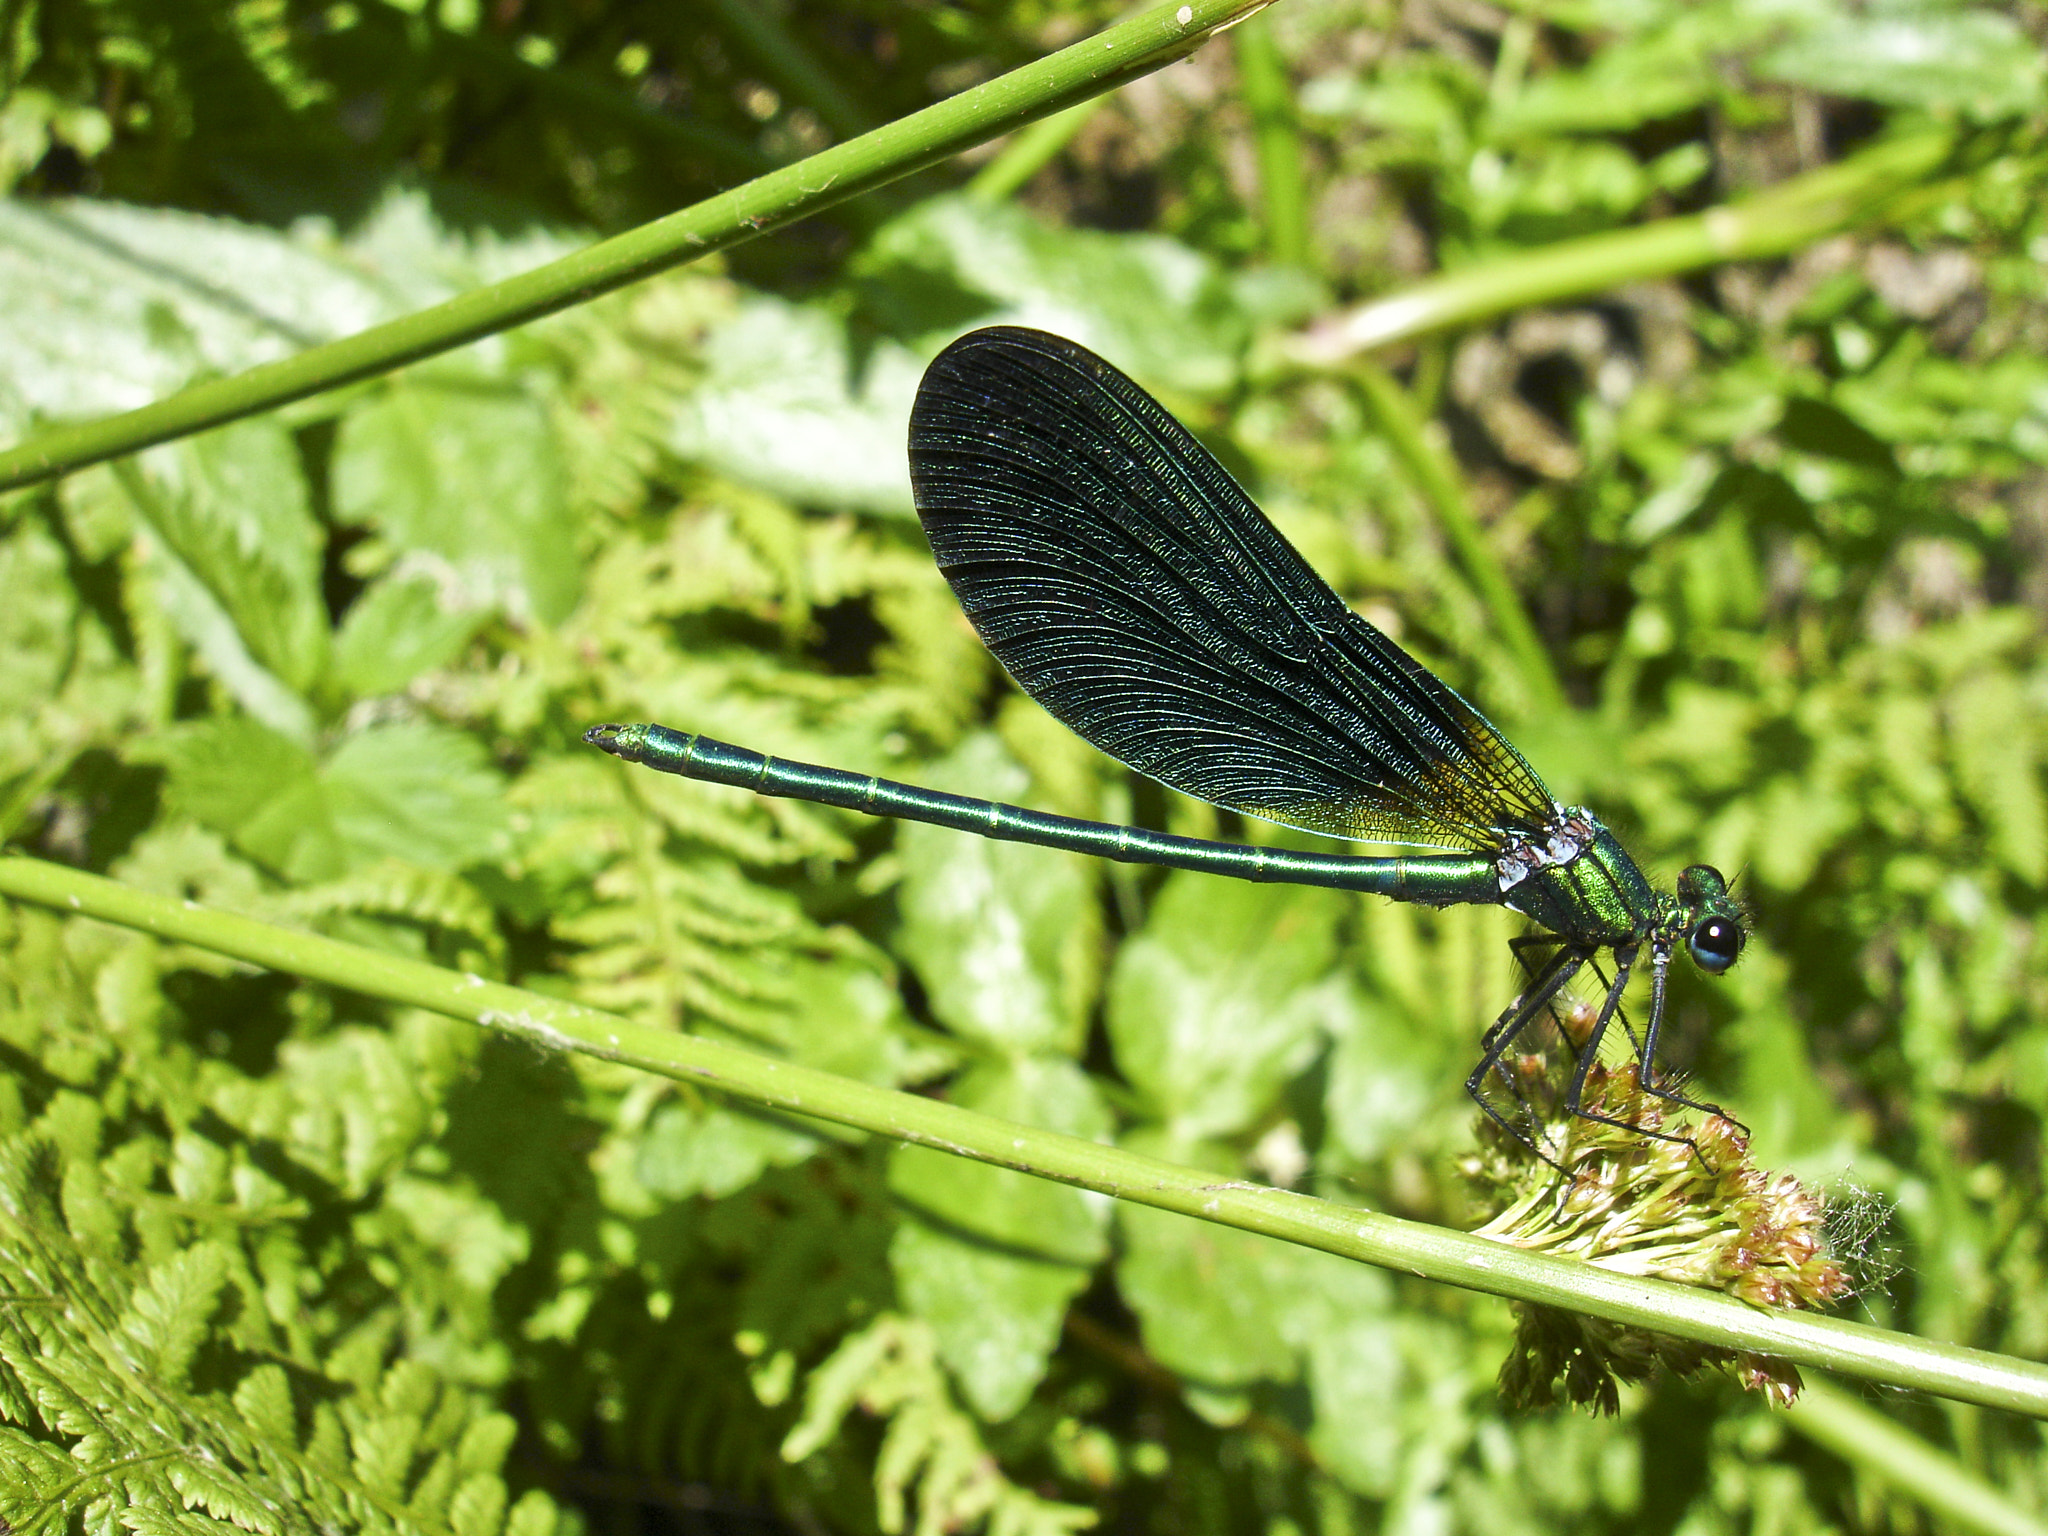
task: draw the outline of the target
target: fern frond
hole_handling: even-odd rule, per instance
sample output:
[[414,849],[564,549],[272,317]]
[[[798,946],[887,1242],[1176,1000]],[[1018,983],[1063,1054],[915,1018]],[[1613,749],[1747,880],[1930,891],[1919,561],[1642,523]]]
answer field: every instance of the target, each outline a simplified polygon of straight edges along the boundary
[[925,1323],[888,1314],[849,1338],[810,1375],[802,1417],[783,1445],[783,1455],[794,1462],[814,1453],[835,1435],[842,1419],[856,1407],[889,1420],[875,1474],[878,1525],[891,1536],[906,1529],[907,1505],[916,1504],[915,1536],[926,1536],[980,1525],[1006,1536],[1060,1536],[1095,1525],[1098,1515],[1084,1506],[1055,1503],[1010,1482],[984,1444],[973,1417],[955,1403],[938,1360],[934,1335]]
[[421,868],[389,858],[378,865],[343,878],[294,890],[277,903],[284,917],[304,920],[345,915],[367,916],[417,925],[464,942],[457,946],[475,953],[493,975],[502,974],[506,946],[492,906],[471,884],[455,874]]
[[[257,1274],[268,1265],[215,1238],[198,1238],[144,1263],[150,1241],[121,1217],[115,1183],[71,1162],[47,1139],[25,1134],[0,1143],[0,1415],[0,1515],[15,1533],[55,1532],[82,1518],[88,1530],[216,1533],[224,1527],[279,1536],[335,1530],[384,1530],[399,1536],[496,1536],[516,1530],[546,1536],[560,1527],[553,1505],[530,1497],[511,1509],[498,1470],[512,1439],[512,1422],[416,1359],[375,1366],[355,1384],[322,1368],[315,1350],[293,1360],[261,1359],[253,1348],[289,1349],[267,1317],[281,1297],[266,1295]],[[144,1141],[138,1162],[161,1156],[163,1144]],[[88,1206],[99,1214],[82,1224],[73,1217]]]

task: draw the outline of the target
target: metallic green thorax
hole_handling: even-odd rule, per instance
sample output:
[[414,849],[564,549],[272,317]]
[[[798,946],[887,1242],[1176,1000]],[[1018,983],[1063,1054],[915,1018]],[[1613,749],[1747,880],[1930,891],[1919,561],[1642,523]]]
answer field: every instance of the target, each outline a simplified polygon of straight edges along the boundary
[[[1574,945],[1607,948],[1646,943],[1665,953],[1683,946],[1711,973],[1722,969],[1710,947],[1704,954],[1694,937],[1703,930],[1739,933],[1741,915],[1720,873],[1709,866],[1692,866],[1681,874],[1676,893],[1656,890],[1617,839],[1584,808],[1561,808],[1560,829],[1570,829],[1576,850],[1560,861],[1545,861],[1522,875],[1510,859],[1502,859],[1503,902]],[[1522,858],[1537,859],[1524,845]]]
[[1549,863],[1534,870],[1502,893],[1503,902],[1546,928],[1573,941],[1608,947],[1647,939],[1675,914],[1678,904],[1670,894],[1657,892],[1613,835],[1588,812],[1576,808],[1567,814],[1591,831],[1582,848],[1566,862]]

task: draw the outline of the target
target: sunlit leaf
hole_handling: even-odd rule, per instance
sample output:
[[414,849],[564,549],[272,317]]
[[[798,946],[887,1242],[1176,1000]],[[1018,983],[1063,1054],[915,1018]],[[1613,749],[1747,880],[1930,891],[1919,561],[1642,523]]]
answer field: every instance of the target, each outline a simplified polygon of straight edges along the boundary
[[[1095,868],[1080,856],[910,824],[900,830],[905,877],[900,899],[904,920],[897,947],[918,969],[937,1016],[956,1032],[987,1045],[1016,1052],[1075,1048],[1081,1037],[1099,976],[1100,927],[1093,897]],[[926,776],[932,786],[982,798],[1016,800],[1026,787],[1026,778],[989,735],[975,738]]]
[[2011,17],[1987,8],[1945,9],[1892,8],[1867,14],[1844,13],[1774,49],[1762,63],[1767,78],[1897,105],[1961,111],[1986,120],[2037,109],[2042,99],[2044,71],[2040,56]]
[[677,410],[669,441],[675,452],[751,485],[804,504],[898,515],[911,511],[903,426],[922,367],[899,345],[885,344],[857,358],[843,329],[823,312],[756,295],[706,340],[703,375]]
[[567,506],[564,468],[545,412],[533,398],[511,388],[445,373],[399,382],[349,412],[341,426],[332,473],[337,516],[376,530],[388,544],[461,593],[464,605],[494,605],[516,617],[558,622],[581,594],[581,569]]
[[1121,1070],[1147,1097],[1154,1113],[1188,1138],[1237,1131],[1268,1107],[1281,1085],[1302,1068],[1316,1048],[1333,981],[1329,974],[1344,897],[1298,887],[1260,885],[1176,874],[1162,886],[1143,933],[1124,944],[1112,972],[1107,995],[1107,1023]]

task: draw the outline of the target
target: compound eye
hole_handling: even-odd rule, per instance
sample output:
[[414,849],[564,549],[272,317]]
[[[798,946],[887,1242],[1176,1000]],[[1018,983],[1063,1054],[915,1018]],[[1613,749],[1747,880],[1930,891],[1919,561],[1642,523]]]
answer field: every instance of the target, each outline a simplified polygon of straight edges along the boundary
[[1724,917],[1708,917],[1698,923],[1689,935],[1688,946],[1691,957],[1701,970],[1713,975],[1720,975],[1734,964],[1743,946],[1745,935],[1739,923]]

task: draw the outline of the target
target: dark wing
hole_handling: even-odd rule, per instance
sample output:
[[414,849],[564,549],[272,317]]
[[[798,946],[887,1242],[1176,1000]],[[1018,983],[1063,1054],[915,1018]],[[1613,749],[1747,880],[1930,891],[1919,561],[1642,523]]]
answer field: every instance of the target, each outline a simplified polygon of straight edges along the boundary
[[1345,604],[1286,541],[1209,452],[1142,389],[1083,347],[1046,333],[1000,326],[962,336],[925,373],[911,417],[910,462],[916,505],[938,563],[985,644],[1030,695],[1083,738],[1138,771],[1212,804],[1331,836],[1487,852],[1551,822],[1555,804],[1534,772],[1481,714]]

